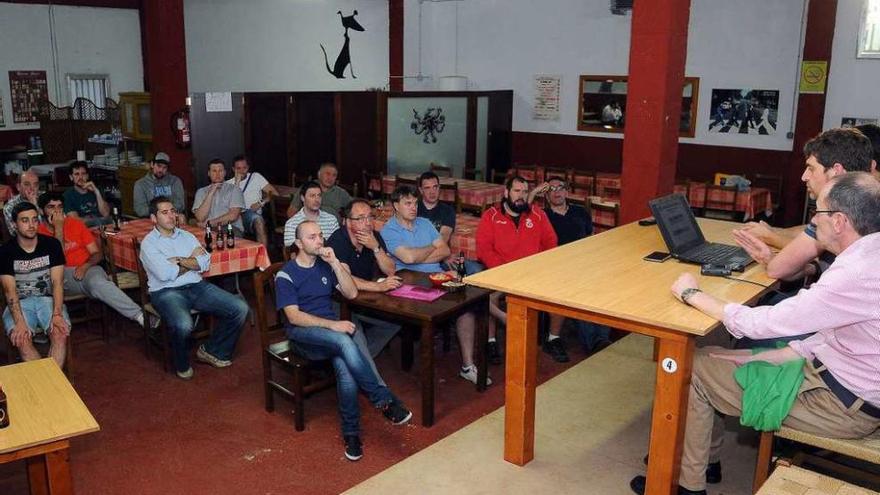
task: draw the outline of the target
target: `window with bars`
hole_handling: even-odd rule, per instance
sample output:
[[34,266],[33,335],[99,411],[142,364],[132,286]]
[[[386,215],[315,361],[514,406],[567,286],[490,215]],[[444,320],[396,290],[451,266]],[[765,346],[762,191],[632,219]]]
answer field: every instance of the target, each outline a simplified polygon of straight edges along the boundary
[[857,56],[860,58],[880,58],[880,0],[864,0],[864,5],[859,34],[859,43]]
[[[97,107],[102,108],[105,106],[105,100],[109,92],[109,76],[101,74],[68,74],[67,77],[70,101],[72,106],[78,98],[84,98],[89,100],[94,103]],[[79,115],[74,118],[86,118],[88,117]]]

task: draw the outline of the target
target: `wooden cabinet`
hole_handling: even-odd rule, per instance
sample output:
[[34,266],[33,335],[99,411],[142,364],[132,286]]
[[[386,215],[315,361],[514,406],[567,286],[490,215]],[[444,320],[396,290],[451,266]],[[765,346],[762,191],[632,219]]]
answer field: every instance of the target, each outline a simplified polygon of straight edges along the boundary
[[152,140],[152,128],[150,98],[150,94],[145,92],[128,92],[120,94],[119,106],[122,131],[125,137],[138,141],[144,141],[148,142]]
[[126,166],[119,166],[118,171],[118,178],[122,209],[122,214],[132,216],[136,216],[133,206],[133,190],[135,182],[141,178],[149,172],[149,168],[145,166],[144,167]]

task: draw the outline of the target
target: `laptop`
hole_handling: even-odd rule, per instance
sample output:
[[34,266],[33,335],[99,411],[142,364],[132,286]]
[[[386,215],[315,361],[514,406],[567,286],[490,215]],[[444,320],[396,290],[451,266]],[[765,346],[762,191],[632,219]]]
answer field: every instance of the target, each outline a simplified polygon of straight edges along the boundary
[[686,263],[719,265],[724,266],[734,271],[743,271],[753,260],[744,249],[738,246],[707,242],[704,237],[689,205],[683,194],[678,193],[650,200],[649,205],[664,240],[672,256]]

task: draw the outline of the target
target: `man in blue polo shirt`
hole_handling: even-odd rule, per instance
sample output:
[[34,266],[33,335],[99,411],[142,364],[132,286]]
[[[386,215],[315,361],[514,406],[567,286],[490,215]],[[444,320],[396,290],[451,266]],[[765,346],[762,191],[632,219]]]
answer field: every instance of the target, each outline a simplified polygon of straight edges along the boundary
[[353,335],[362,331],[353,321],[340,320],[332,304],[332,293],[335,288],[344,298],[351,299],[357,297],[358,290],[349,272],[336,257],[333,248],[325,247],[320,226],[315,221],[307,220],[298,225],[294,234],[297,253],[276,275],[276,307],[286,315],[286,332],[293,350],[306,358],[316,360],[330,359],[336,373],[340,417],[346,457],[353,462],[363,457],[359,423],[358,389],[364,391],[373,405],[382,411],[384,416],[395,425],[402,425],[409,421],[413,415],[387,387],[379,383],[364,354],[354,341]]
[[[428,219],[417,216],[419,198],[417,190],[413,187],[404,185],[396,188],[390,197],[396,214],[384,226],[380,232],[389,252],[395,260],[397,270],[410,270],[429,273],[443,272],[440,262],[449,257],[450,249],[437,230]],[[459,316],[456,322],[456,331],[462,355],[462,365],[459,377],[476,384],[477,376],[477,369],[473,359],[475,327],[475,318],[473,313],[469,312]],[[487,385],[491,385],[491,379],[487,378]]]

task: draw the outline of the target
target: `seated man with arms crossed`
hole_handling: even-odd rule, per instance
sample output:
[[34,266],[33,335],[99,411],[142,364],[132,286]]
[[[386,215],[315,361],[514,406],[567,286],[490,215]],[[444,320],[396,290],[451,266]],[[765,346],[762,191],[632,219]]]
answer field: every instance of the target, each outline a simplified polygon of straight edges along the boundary
[[59,367],[63,367],[66,355],[66,344],[70,331],[70,320],[63,302],[64,255],[61,243],[54,238],[37,233],[39,221],[37,207],[26,201],[18,203],[11,212],[18,235],[0,248],[0,274],[7,305],[2,317],[7,334],[24,361],[39,359],[40,355],[31,341],[37,331],[47,331],[51,343],[49,353]]
[[69,175],[74,187],[64,190],[64,212],[81,220],[89,227],[110,223],[111,206],[105,200],[99,188],[90,180],[88,163],[84,161],[77,161],[70,165]]
[[66,261],[64,271],[64,289],[67,294],[87,296],[105,303],[125,317],[136,322],[141,326],[145,325],[142,309],[114,283],[100,265],[103,257],[93,234],[78,217],[64,214],[64,201],[60,192],[46,192],[39,197],[39,205],[46,221],[38,226],[38,233],[55,238],[62,244]]
[[[494,206],[485,211],[481,218],[476,235],[477,253],[480,261],[488,267],[493,268],[553,248],[557,246],[557,236],[546,214],[538,207],[528,203],[528,183],[523,177],[515,176],[507,180],[503,199],[500,205]],[[490,318],[488,354],[492,364],[501,364],[501,355],[496,339],[495,319]],[[502,293],[496,292],[490,298],[490,314],[506,325],[506,313],[501,310],[499,303]]]
[[359,423],[358,388],[366,393],[371,403],[394,425],[403,425],[411,419],[412,414],[384,385],[379,383],[364,354],[354,341],[353,336],[361,331],[353,321],[340,321],[332,306],[332,293],[335,288],[347,299],[356,298],[358,290],[349,272],[335,256],[333,248],[325,247],[320,227],[314,221],[304,221],[295,230],[295,245],[298,253],[276,274],[276,308],[284,312],[287,320],[286,331],[292,347],[298,354],[313,360],[331,359],[336,375],[339,407],[346,458],[352,461],[358,461],[363,455]]
[[299,191],[299,194],[303,207],[286,221],[284,231],[284,245],[289,247],[294,244],[296,227],[305,220],[316,222],[321,229],[324,238],[329,239],[334,232],[340,227],[336,216],[322,209],[323,199],[322,187],[316,182],[312,181],[302,185]]
[[240,188],[233,184],[225,182],[226,170],[224,161],[216,157],[209,164],[208,175],[211,183],[197,190],[193,203],[192,211],[200,227],[205,227],[209,222],[213,228],[221,227],[225,224],[232,224],[236,236],[241,236],[244,230],[241,215],[242,211],[246,209],[243,195]]
[[[337,184],[338,170],[335,164],[330,162],[326,162],[320,165],[317,174],[317,182],[320,186],[322,201],[321,209],[335,217],[338,224],[340,221],[339,210],[348,203],[352,199],[349,193]],[[290,217],[304,206],[302,187],[294,193],[287,211],[287,216]],[[330,237],[325,231],[325,237]]]
[[[373,231],[372,208],[366,200],[356,198],[343,208],[343,227],[335,231],[326,244],[332,248],[337,258],[347,266],[359,291],[372,292],[386,292],[402,286],[401,279],[395,275],[395,262],[387,252],[384,240]],[[401,327],[395,324],[359,314],[353,314],[353,319],[359,322],[365,329],[368,356],[376,357]],[[378,281],[373,280],[381,274],[385,278]]]
[[190,311],[194,310],[216,317],[209,341],[198,348],[196,356],[198,360],[218,368],[228,367],[244,322],[248,314],[248,307],[243,300],[204,280],[200,274],[209,270],[211,257],[192,234],[175,226],[177,213],[170,198],[159,196],[150,201],[151,218],[155,226],[142,240],[139,257],[148,277],[148,287],[151,301],[168,328],[176,373],[181,379],[188,380],[194,375],[190,363],[188,341],[194,325]]
[[[836,438],[860,438],[872,433],[880,424],[880,335],[877,330],[880,326],[880,270],[876,262],[880,254],[880,183],[866,172],[855,172],[833,178],[819,193],[814,221],[819,246],[837,255],[836,261],[819,280],[809,288],[773,306],[750,307],[723,301],[700,290],[696,278],[690,274],[682,274],[670,288],[677,299],[722,322],[733,337],[764,338],[816,333],[801,340],[790,341],[784,348],[753,354],[751,350],[731,350],[718,347],[699,349],[695,352],[684,435],[678,494],[705,494],[707,462],[718,457],[723,430],[718,413],[735,416],[743,415],[744,391],[733,375],[739,366],[754,361],[781,364],[805,358],[802,368],[803,378],[790,409],[781,420],[782,424],[809,433]],[[645,477],[637,476],[630,484],[636,493],[644,493]],[[757,416],[759,411],[749,411],[749,417]]]
[[[445,243],[451,248],[451,238],[456,226],[456,211],[452,206],[440,201],[440,178],[433,172],[429,171],[422,174],[418,180],[420,196],[417,213],[419,217],[428,219],[437,230]],[[457,262],[464,262],[466,275],[470,275],[481,271],[485,268],[478,261],[464,259]],[[457,267],[444,264],[444,268],[457,272]],[[455,258],[458,253],[451,252]]]
[[[415,188],[406,185],[397,187],[391,195],[391,199],[395,214],[384,226],[380,233],[388,248],[388,252],[394,257],[397,270],[410,270],[428,273],[443,272],[440,262],[448,258],[450,254],[449,247],[440,236],[429,220],[417,216],[418,193]],[[468,312],[459,316],[456,321],[456,331],[462,355],[462,366],[458,376],[475,384],[477,383],[477,368],[474,362],[475,318],[474,313]],[[487,386],[491,384],[491,379],[487,377]]]

